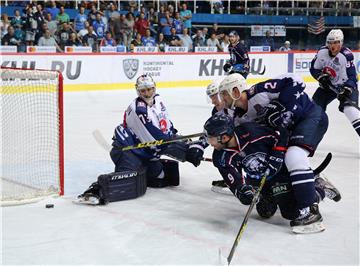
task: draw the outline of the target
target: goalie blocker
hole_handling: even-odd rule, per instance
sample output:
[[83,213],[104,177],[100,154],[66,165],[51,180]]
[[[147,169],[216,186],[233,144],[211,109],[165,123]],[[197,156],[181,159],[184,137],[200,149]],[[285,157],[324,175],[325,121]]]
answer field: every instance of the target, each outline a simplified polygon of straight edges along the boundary
[[145,194],[147,187],[155,187],[157,188],[167,186],[179,186],[179,169],[177,161],[172,160],[160,159],[163,168],[164,176],[161,183],[148,182],[146,172],[145,170],[135,171],[132,170],[128,171],[115,172],[107,174],[100,175],[96,181],[82,194],[78,196],[77,200],[73,201],[76,203],[94,205],[102,205],[113,202],[137,198]]

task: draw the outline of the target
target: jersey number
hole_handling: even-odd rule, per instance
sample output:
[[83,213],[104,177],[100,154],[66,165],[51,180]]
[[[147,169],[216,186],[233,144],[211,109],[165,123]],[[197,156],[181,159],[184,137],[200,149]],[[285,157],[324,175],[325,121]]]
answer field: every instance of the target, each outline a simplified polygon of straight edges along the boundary
[[264,88],[269,89],[275,89],[277,85],[277,82],[268,82],[264,84]]

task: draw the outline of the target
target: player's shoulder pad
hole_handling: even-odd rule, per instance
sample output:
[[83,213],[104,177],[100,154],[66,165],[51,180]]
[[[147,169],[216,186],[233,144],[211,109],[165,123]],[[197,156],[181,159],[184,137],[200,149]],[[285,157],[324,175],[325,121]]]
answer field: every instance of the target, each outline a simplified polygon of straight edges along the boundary
[[135,103],[136,113],[139,114],[139,113],[146,114],[147,112],[147,105],[139,96],[137,99],[136,97]]
[[232,157],[231,151],[223,150],[214,150],[213,157],[213,163],[215,167],[219,168],[223,168],[228,166],[230,161],[231,155]]
[[342,47],[340,51],[340,53],[344,55],[347,60],[347,61],[351,61],[355,59],[354,58],[352,51],[348,48],[346,47]]

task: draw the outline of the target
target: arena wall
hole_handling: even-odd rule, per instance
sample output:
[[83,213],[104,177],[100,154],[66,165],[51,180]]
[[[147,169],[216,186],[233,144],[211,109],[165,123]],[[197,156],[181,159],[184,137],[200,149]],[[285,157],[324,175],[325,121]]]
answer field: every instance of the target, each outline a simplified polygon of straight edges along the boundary
[[[191,87],[207,86],[212,80],[225,74],[222,67],[230,56],[226,53],[151,53],[135,54],[113,53],[86,54],[82,53],[57,54],[49,53],[3,53],[1,57],[1,66],[6,67],[31,68],[59,70],[64,74],[64,91],[104,90],[131,89],[137,76],[143,73],[150,73],[156,81],[158,88]],[[310,63],[316,52],[305,52],[279,53],[250,53],[251,65],[251,72],[247,80],[250,85],[287,72],[300,74],[306,82],[316,82],[309,74]],[[354,52],[356,67],[360,74],[360,52]]]

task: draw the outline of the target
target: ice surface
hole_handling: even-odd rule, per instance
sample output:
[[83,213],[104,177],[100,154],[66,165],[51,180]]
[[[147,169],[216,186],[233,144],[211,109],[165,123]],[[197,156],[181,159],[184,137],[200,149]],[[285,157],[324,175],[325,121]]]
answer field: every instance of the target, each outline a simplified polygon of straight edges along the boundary
[[[74,92],[65,94],[65,197],[45,200],[34,204],[2,208],[2,237],[1,262],[5,265],[15,264],[20,265],[66,265],[107,265],[145,265],[217,265],[219,247],[223,255],[227,256],[247,209],[238,202],[234,197],[215,193],[210,190],[212,180],[221,178],[211,163],[203,162],[197,169],[188,163],[181,164],[181,185],[175,188],[149,189],[144,196],[138,199],[113,203],[106,206],[81,206],[71,203],[72,198],[81,193],[101,174],[113,171],[113,165],[106,151],[96,143],[91,133],[98,128],[110,142],[114,127],[122,121],[124,110],[136,95],[134,90],[117,91]],[[330,180],[340,189],[343,199],[337,203],[327,200],[321,203],[320,208],[326,228],[325,232],[311,235],[295,235],[291,233],[288,221],[281,218],[278,212],[270,220],[261,220],[254,210],[233,258],[233,265],[359,265],[359,139],[343,114],[337,111],[337,102],[329,105],[330,127],[315,156],[311,161],[315,167],[330,150],[333,154],[333,160],[325,172]],[[210,115],[211,107],[206,101],[204,88],[188,89],[158,89],[164,99],[177,129],[183,134],[201,133],[203,124]],[[55,204],[54,209],[45,209],[46,202]],[[207,156],[211,155],[210,147],[206,152]]]

